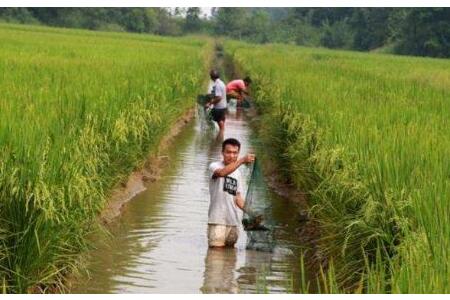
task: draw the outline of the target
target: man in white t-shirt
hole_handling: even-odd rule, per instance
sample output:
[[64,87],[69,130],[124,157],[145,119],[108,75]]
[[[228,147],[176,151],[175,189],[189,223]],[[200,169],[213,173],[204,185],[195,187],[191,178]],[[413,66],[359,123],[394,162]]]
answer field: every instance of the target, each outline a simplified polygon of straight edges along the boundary
[[211,93],[212,93],[212,99],[205,105],[208,107],[212,107],[212,116],[214,121],[218,123],[220,130],[223,134],[225,121],[225,116],[227,109],[226,91],[226,87],[224,83],[220,78],[219,72],[215,70],[211,70],[210,75],[211,80],[214,82]]
[[242,179],[240,171],[237,169],[243,164],[248,164],[254,162],[256,156],[250,153],[238,159],[240,148],[240,142],[232,137],[222,142],[222,149],[223,161],[212,162],[209,166],[209,174],[210,178],[209,182],[210,200],[210,204],[208,214],[208,243],[209,247],[217,247],[234,246],[238,238],[238,227],[241,222],[238,209],[244,210],[244,203],[242,187]]

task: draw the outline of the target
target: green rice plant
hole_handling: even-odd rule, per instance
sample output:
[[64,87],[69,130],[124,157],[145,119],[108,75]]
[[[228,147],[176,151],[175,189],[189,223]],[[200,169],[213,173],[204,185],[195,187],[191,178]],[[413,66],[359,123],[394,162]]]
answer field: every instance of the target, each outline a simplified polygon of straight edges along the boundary
[[97,32],[5,24],[0,24],[0,124],[0,258],[0,275],[4,292],[35,292],[64,291],[64,276],[76,269],[80,252],[89,247],[86,237],[96,225],[96,218],[105,205],[110,189],[135,168],[140,166],[147,155],[155,152],[161,139],[181,114],[194,105],[195,96],[202,85],[211,57],[212,42],[203,38],[166,38],[135,34]]
[[324,275],[319,277],[325,292],[344,292],[449,293],[450,258],[447,250],[450,242],[450,140],[449,136],[450,98],[450,61],[446,60],[296,47],[287,45],[270,45],[260,46],[227,41],[224,48],[235,62],[255,79],[254,98],[262,114],[261,133],[286,179],[303,191],[308,192],[311,208],[321,224],[321,250],[334,261],[333,269],[323,270]]

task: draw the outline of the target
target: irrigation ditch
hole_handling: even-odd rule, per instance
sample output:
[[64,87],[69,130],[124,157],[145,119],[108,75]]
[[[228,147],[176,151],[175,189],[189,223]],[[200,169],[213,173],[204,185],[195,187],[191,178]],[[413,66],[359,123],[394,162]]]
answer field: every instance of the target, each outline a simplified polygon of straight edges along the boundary
[[[326,259],[320,255],[318,246],[319,232],[317,225],[308,213],[306,194],[297,191],[277,173],[277,166],[271,163],[271,154],[258,139],[258,130],[263,130],[257,110],[229,109],[224,137],[237,137],[242,143],[242,152],[255,151],[262,162],[266,184],[263,195],[271,201],[272,218],[275,225],[275,250],[270,253],[246,249],[246,234],[241,230],[237,247],[223,252],[208,248],[206,242],[206,231],[208,198],[206,169],[209,162],[219,159],[221,140],[216,138],[214,130],[205,131],[201,124],[202,120],[190,111],[179,121],[161,145],[157,155],[148,160],[143,169],[133,173],[130,177],[114,190],[111,203],[100,217],[108,229],[109,234],[97,233],[91,237],[93,246],[86,256],[86,269],[71,278],[69,291],[73,293],[146,292],[167,293],[171,292],[234,293],[251,293],[255,292],[286,293],[317,292],[315,277],[319,266],[326,266]],[[228,79],[235,78],[240,74],[240,70],[224,52],[220,45],[216,45],[214,67],[223,71]],[[244,173],[248,175],[249,170],[245,168]],[[173,279],[179,283],[174,287]]]

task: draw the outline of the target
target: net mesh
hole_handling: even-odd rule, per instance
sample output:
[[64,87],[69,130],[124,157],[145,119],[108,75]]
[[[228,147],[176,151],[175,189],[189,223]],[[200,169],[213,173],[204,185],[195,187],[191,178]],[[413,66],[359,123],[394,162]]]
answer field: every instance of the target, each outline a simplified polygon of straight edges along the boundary
[[247,233],[247,249],[251,249],[261,251],[273,251],[274,246],[273,239],[273,227],[271,212],[271,206],[261,170],[258,162],[255,160],[251,173],[245,200],[244,213],[242,222],[244,229]]
[[205,94],[207,95],[198,95],[197,98],[197,114],[198,118],[200,121],[200,126],[202,130],[205,130],[209,129],[214,128],[214,122],[212,116],[211,109],[209,109],[205,108],[205,104],[211,99],[211,95],[209,94]]

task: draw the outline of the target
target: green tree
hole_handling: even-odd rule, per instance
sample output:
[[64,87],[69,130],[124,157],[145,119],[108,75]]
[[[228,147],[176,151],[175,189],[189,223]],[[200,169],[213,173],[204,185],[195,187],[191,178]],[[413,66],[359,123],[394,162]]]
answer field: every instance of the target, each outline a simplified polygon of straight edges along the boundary
[[389,17],[392,11],[392,8],[367,8],[367,18],[368,28],[370,32],[370,42],[369,49],[372,49],[380,47],[384,45],[388,42],[390,33],[389,25]]
[[260,9],[253,12],[251,16],[248,20],[248,23],[243,25],[243,35],[247,37],[251,41],[259,43],[265,43],[269,41],[270,21],[270,15],[265,11]]
[[353,41],[352,48],[358,50],[366,50],[370,49],[371,42],[370,39],[370,34],[368,26],[368,21],[364,9],[355,9],[352,16],[351,20],[349,22],[354,31]]
[[146,16],[144,22],[145,28],[145,32],[150,33],[156,33],[157,30],[159,26],[159,22],[158,20],[156,8],[146,8],[145,10],[145,14]]
[[215,18],[215,33],[222,35],[227,35],[234,38],[238,39],[242,39],[242,35],[245,30],[246,19],[248,15],[248,12],[246,8],[228,8],[218,8]]
[[156,11],[157,13],[158,27],[155,33],[162,35],[181,35],[182,33],[181,27],[182,27],[179,21],[178,22],[178,17],[175,17],[171,16],[170,12],[164,8],[160,8]]
[[9,22],[30,23],[37,23],[39,22],[27,8],[22,8],[18,7],[20,8],[0,8],[0,19],[2,19]]
[[351,48],[352,38],[351,30],[348,24],[345,20],[335,22],[331,25],[327,22],[322,25],[322,34],[320,42],[324,46],[330,48]]
[[310,46],[320,46],[321,44],[320,39],[321,41],[321,37],[320,35],[321,29],[318,28],[313,26],[305,20],[301,20],[296,23],[295,31],[294,36],[295,34],[295,43],[299,45]]
[[127,31],[136,32],[145,32],[146,28],[145,23],[146,14],[144,10],[137,8],[132,8],[127,10],[126,9],[124,17],[126,21],[124,25],[127,30]]
[[184,26],[184,31],[187,32],[196,32],[200,31],[202,24],[202,20],[201,22],[200,15],[201,11],[199,7],[189,7],[186,12],[186,16]]
[[416,8],[412,9],[409,9],[402,24],[398,38],[399,38],[399,44],[397,50],[399,53],[416,55],[442,57],[450,57],[450,8]]

